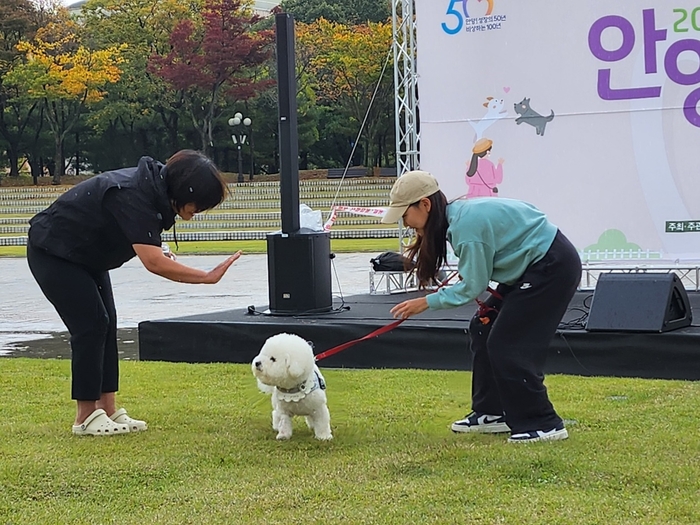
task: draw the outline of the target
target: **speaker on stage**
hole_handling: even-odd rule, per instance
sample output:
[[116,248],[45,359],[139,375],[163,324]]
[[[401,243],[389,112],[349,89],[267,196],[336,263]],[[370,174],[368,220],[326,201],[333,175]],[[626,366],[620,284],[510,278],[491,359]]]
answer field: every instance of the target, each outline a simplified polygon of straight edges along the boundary
[[267,236],[269,308],[272,314],[286,315],[330,311],[332,307],[330,233],[324,232],[299,233],[292,234],[276,233]]
[[599,277],[594,293],[586,327],[588,331],[664,332],[689,326],[692,322],[692,311],[686,291],[676,273],[603,273]]

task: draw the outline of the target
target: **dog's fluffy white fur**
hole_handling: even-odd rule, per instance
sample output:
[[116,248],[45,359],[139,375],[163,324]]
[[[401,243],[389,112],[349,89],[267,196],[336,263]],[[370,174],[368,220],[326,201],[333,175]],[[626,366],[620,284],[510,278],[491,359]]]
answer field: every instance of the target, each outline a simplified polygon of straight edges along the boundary
[[294,334],[280,333],[267,339],[258,355],[253,360],[251,366],[253,374],[256,378],[261,391],[272,394],[272,427],[277,433],[277,440],[286,440],[292,437],[292,417],[296,415],[305,417],[308,426],[319,440],[331,440],[332,436],[324,379],[315,363],[314,355],[310,344],[302,338]]

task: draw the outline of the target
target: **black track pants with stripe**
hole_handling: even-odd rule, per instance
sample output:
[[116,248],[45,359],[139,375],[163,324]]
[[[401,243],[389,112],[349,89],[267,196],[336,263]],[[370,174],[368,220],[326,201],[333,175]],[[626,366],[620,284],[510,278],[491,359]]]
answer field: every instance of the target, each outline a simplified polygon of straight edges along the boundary
[[580,282],[581,264],[577,251],[562,233],[558,232],[549,250],[543,258],[530,266],[516,283],[510,286],[499,285],[497,291],[504,299],[488,298],[486,304],[497,309],[498,313],[492,312],[486,324],[477,312],[470,322],[470,338],[473,355],[472,408],[475,412],[496,415],[504,414],[513,433],[535,430],[548,430],[558,425],[561,421],[547,395],[543,371],[550,343],[563,316]]

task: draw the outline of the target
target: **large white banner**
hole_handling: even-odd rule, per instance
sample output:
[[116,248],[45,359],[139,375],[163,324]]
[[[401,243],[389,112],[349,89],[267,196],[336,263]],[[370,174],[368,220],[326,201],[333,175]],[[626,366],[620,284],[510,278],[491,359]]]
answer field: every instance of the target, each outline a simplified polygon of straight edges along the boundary
[[432,172],[449,198],[490,195],[525,200],[541,208],[574,243],[586,260],[615,259],[700,260],[700,6],[700,2],[656,0],[645,2],[590,0],[586,2],[551,0],[416,0],[418,86],[419,90],[421,168]]

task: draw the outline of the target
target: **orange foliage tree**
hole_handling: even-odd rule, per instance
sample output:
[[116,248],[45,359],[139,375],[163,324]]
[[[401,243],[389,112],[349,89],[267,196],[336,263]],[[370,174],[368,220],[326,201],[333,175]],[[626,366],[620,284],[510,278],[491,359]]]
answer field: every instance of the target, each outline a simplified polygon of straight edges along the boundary
[[81,44],[77,35],[77,27],[72,21],[59,24],[51,23],[39,30],[32,41],[21,41],[16,48],[26,56],[26,60],[8,72],[5,80],[22,88],[28,98],[42,101],[45,106],[45,115],[53,136],[55,149],[54,160],[55,164],[54,183],[59,183],[64,172],[63,145],[66,136],[78,121],[86,106],[101,101],[105,94],[103,87],[109,83],[114,83],[119,79],[122,48],[115,46],[100,50],[92,50]]

